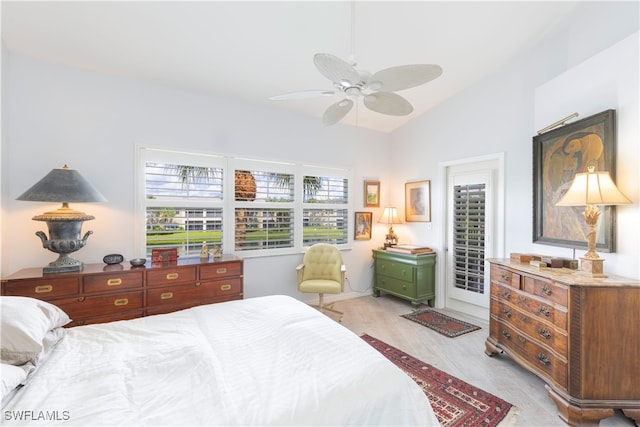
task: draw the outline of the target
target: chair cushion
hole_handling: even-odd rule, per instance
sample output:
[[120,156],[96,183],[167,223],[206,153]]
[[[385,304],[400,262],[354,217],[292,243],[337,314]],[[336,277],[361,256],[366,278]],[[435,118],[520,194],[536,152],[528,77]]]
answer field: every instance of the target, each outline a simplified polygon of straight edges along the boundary
[[313,279],[311,280],[305,280],[299,284],[299,289],[301,292],[314,293],[341,293],[341,287],[340,283],[332,280]]
[[303,258],[303,262],[305,266],[303,274],[303,281],[314,279],[330,280],[341,283],[341,273],[340,269],[343,262],[340,252],[335,246],[327,244],[316,244],[307,250]]

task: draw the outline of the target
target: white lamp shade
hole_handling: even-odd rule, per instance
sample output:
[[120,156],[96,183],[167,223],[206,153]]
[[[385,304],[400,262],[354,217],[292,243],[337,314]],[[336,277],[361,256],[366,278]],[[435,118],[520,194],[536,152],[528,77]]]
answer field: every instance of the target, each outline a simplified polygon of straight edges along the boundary
[[629,204],[632,202],[626,196],[617,189],[608,172],[589,172],[576,174],[572,183],[569,189],[557,203],[558,206],[574,206],[597,205],[616,205]]
[[388,224],[398,224],[402,223],[402,222],[399,217],[397,210],[395,207],[385,207],[383,213],[378,222]]

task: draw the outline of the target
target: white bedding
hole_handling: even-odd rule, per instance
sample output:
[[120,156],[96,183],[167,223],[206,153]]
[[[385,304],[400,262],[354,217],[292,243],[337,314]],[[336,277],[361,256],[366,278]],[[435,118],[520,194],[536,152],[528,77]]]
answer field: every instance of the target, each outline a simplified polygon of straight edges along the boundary
[[403,372],[352,332],[297,300],[284,296],[270,296],[204,306],[167,314],[125,321],[71,328],[46,360],[2,411],[2,424],[8,425],[301,425],[439,425],[423,391]]

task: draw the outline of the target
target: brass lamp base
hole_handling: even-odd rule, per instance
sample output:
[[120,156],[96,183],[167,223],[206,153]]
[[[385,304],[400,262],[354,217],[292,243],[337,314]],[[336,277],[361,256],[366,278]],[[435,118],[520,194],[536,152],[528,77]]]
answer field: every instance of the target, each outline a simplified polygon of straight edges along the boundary
[[595,278],[604,278],[609,277],[603,273],[603,267],[604,259],[599,258],[597,259],[584,258],[580,258],[580,269],[579,274]]

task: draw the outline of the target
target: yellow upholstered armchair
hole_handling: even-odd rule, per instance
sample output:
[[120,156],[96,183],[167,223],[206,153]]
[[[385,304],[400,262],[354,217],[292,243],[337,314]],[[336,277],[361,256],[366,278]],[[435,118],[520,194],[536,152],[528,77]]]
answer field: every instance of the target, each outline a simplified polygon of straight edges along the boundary
[[343,313],[332,308],[324,305],[323,295],[326,293],[335,294],[343,292],[346,269],[339,249],[334,245],[323,243],[319,243],[310,247],[306,252],[303,258],[302,264],[298,265],[296,269],[297,271],[298,289],[304,293],[319,293],[319,305],[312,305],[322,312],[329,311],[340,315],[339,322],[341,322]]

